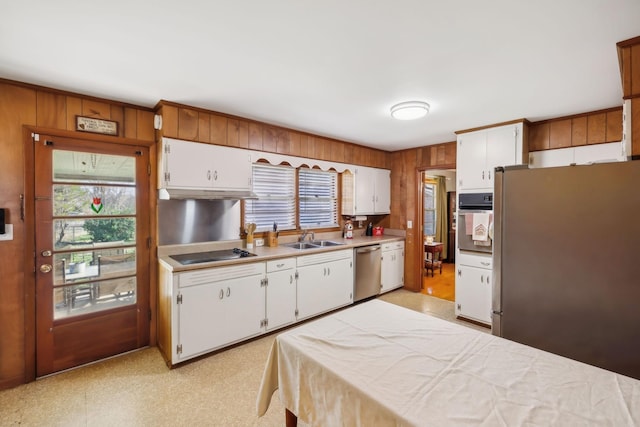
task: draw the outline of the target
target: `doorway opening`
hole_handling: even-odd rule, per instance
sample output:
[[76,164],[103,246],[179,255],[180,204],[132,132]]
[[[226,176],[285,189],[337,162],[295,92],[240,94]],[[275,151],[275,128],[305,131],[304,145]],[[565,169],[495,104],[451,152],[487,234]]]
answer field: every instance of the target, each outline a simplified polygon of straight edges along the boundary
[[422,293],[455,302],[455,260],[456,234],[456,171],[448,170],[426,170],[421,173],[421,199],[423,263],[422,274]]

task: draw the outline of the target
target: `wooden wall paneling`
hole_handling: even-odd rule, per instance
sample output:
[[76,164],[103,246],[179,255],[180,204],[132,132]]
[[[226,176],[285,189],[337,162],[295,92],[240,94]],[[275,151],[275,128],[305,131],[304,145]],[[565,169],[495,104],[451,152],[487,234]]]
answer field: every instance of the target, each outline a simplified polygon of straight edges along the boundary
[[124,110],[124,115],[122,127],[123,131],[123,136],[126,138],[137,138],[137,118],[138,110],[127,106]]
[[263,151],[269,152],[273,152],[273,153],[277,152],[277,131],[274,127],[268,126],[263,126]]
[[344,146],[344,158],[343,163],[353,164],[354,145],[350,143],[345,143]]
[[306,134],[301,134],[300,139],[300,151],[299,156],[304,157],[310,157],[309,152],[310,140],[310,136]]
[[587,144],[596,144],[605,142],[606,136],[606,113],[602,113],[598,114],[591,114],[587,116]]
[[210,114],[202,112],[199,112],[198,117],[198,134],[197,141],[205,143],[209,143],[210,139]]
[[152,111],[141,110],[137,110],[136,118],[137,116],[136,123],[137,123],[136,130],[136,139],[146,141],[155,141],[155,137],[154,120],[155,113]]
[[277,136],[276,149],[277,152],[283,154],[290,154],[292,150],[291,149],[291,143],[290,134],[288,130],[282,129],[277,129],[276,136]]
[[195,110],[184,108],[178,108],[178,139],[185,140],[194,141],[198,139],[199,112]]
[[59,129],[66,129],[66,96],[38,90],[37,93],[37,107],[36,119],[37,121],[37,126]]
[[630,96],[640,96],[640,38],[637,38],[637,44],[631,46],[630,51],[630,61],[631,85]]
[[[7,223],[13,224],[14,240],[0,242],[0,271],[2,275],[2,286],[0,308],[0,389],[12,387],[24,382],[29,370],[24,361],[30,357],[25,351],[35,352],[35,343],[31,341],[32,335],[27,335],[27,330],[35,326],[24,314],[31,312],[27,307],[27,300],[35,301],[33,287],[25,288],[25,238],[25,229],[20,217],[20,194],[24,194],[23,124],[34,126],[37,122],[37,95],[35,89],[0,83],[0,149],[2,153],[2,180],[0,180],[0,206],[7,209]],[[34,360],[33,353],[30,360]]]
[[210,131],[209,142],[212,144],[223,145],[227,145],[228,122],[228,118],[214,114],[211,114],[210,119]]
[[570,147],[571,145],[572,130],[571,119],[564,119],[566,120],[553,121],[549,123],[549,148],[552,149]]
[[323,160],[328,160],[327,157],[327,151],[325,144],[326,139],[319,137],[313,137],[313,141],[314,157],[312,158]]
[[161,110],[162,118],[162,132],[163,136],[171,138],[178,138],[178,108],[173,106],[163,105]]
[[249,138],[248,144],[249,144],[248,148],[254,150],[263,151],[263,133],[262,124],[255,122],[251,122],[249,125],[249,134],[248,138]]
[[118,122],[118,136],[123,137],[124,135],[124,107],[116,104],[112,104],[110,110],[110,114],[111,120]]
[[605,142],[616,142],[622,140],[622,109],[618,110],[610,111],[606,113],[606,131]]
[[236,119],[232,119],[228,118],[227,121],[227,136],[226,145],[234,147],[239,147],[239,121]]
[[330,160],[337,162],[344,162],[345,154],[344,156],[345,148],[345,143],[339,141],[331,140],[330,145]]
[[249,123],[244,120],[238,120],[238,147],[243,148],[248,148],[249,132]]
[[528,144],[529,148],[529,151],[537,151],[549,149],[550,144],[549,141],[549,123],[545,122],[547,123],[535,124],[530,127],[529,140]]
[[640,155],[640,98],[633,98],[631,101],[631,118],[632,136],[631,134],[632,142],[632,155]]
[[87,99],[82,99],[82,115],[89,117],[100,118],[108,120],[111,120],[111,106],[109,103],[103,102]]
[[76,131],[76,115],[82,115],[82,100],[79,98],[70,96],[66,96],[66,120],[67,124],[66,129],[70,131]]
[[456,140],[451,142],[445,144],[445,164],[450,165],[454,165],[456,164],[457,148],[457,144]]
[[587,119],[586,115],[581,117],[573,118],[572,121],[572,131],[571,146],[581,146],[587,144]]
[[359,145],[354,145],[353,152],[353,164],[358,165],[365,165],[367,160],[365,156],[366,152],[364,147]]
[[[424,167],[430,164],[431,152],[431,148],[430,146],[426,146],[424,147],[416,148],[416,165],[419,167]],[[393,164],[393,155],[392,157],[392,166]]]
[[289,143],[290,150],[290,154],[296,156],[300,156],[300,144],[301,136],[300,134],[296,132],[290,131],[289,133],[289,137],[290,145]]

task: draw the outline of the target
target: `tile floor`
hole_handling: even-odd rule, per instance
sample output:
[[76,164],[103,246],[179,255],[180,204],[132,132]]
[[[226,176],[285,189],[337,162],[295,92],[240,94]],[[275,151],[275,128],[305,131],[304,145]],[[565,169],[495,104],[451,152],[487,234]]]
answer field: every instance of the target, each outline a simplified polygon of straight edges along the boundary
[[[284,426],[284,409],[275,392],[270,408],[265,416],[257,418],[255,407],[256,395],[268,353],[276,333],[266,336],[170,370],[166,366],[157,348],[145,349],[52,376],[8,390],[0,391],[0,426],[258,426]],[[488,329],[455,319],[452,302],[400,289],[381,296],[383,300],[487,332]]]

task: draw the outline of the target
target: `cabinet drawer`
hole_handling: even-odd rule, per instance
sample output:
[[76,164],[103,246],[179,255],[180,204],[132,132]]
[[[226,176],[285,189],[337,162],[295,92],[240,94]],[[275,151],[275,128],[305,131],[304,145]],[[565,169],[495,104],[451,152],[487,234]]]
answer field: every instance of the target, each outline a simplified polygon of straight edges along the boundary
[[283,259],[268,261],[266,267],[268,273],[273,272],[281,271],[296,268],[296,262],[295,258],[287,258]]
[[488,269],[492,269],[493,263],[491,255],[473,255],[465,253],[461,253],[458,255],[457,262],[458,264],[463,265],[479,268]]
[[217,282],[260,274],[265,274],[265,263],[251,263],[225,267],[210,268],[185,272],[177,274],[179,287],[185,287]]
[[298,267],[325,263],[338,260],[347,258],[352,260],[353,256],[353,249],[346,249],[348,250],[343,250],[327,252],[314,255],[300,256],[297,259],[297,265]]
[[382,244],[382,251],[388,251],[396,249],[403,249],[404,247],[404,242],[400,241],[396,241],[398,242],[391,242]]

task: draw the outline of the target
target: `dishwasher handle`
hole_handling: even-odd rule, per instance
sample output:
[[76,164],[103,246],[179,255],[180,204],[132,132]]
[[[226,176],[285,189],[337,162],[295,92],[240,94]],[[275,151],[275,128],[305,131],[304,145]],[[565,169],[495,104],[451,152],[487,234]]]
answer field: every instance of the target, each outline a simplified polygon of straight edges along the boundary
[[361,253],[367,253],[376,251],[381,249],[381,246],[379,245],[375,245],[377,246],[370,246],[356,249],[356,253],[360,254]]

